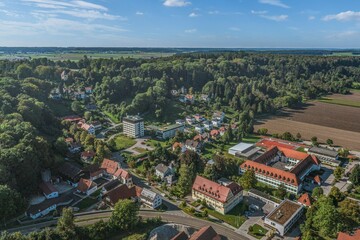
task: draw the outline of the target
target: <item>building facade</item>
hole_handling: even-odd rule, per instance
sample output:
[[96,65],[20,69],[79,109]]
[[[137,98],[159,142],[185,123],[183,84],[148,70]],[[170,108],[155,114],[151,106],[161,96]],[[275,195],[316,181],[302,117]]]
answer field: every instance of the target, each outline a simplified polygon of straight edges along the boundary
[[319,147],[313,146],[315,147],[311,147],[308,151],[308,153],[314,155],[320,159],[322,163],[335,167],[340,165],[341,163],[342,162],[338,160],[338,154],[336,151],[326,148]]
[[144,121],[141,117],[137,116],[128,116],[123,118],[123,133],[128,136],[131,137],[136,138],[140,138],[144,136]]
[[167,139],[175,137],[177,131],[183,132],[185,128],[184,125],[174,124],[169,126],[163,127],[157,130],[156,134],[159,139]]

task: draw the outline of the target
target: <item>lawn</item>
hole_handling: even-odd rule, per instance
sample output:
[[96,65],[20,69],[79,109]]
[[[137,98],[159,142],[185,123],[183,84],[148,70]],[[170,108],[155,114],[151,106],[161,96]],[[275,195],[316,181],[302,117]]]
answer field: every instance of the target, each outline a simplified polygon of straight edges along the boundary
[[231,210],[231,211],[224,215],[215,211],[215,210],[208,208],[206,208],[209,214],[210,215],[223,221],[229,224],[234,227],[238,228],[246,221],[246,217],[243,215],[244,213],[248,208],[248,207],[246,204],[242,203],[240,203]]
[[114,150],[118,151],[129,148],[129,147],[133,146],[136,142],[135,140],[124,135],[119,135],[114,138],[115,142],[115,148]]
[[149,150],[144,149],[146,148],[144,148],[136,147],[132,149],[136,151],[139,153],[144,153],[148,151]]
[[326,98],[322,98],[318,100],[321,102],[332,104],[347,106],[360,108],[360,103],[359,101],[355,101],[346,99],[340,99]]
[[250,134],[250,135],[243,138],[242,141],[242,142],[249,143],[254,143],[258,142],[261,138],[259,136],[252,134]]
[[112,120],[112,122],[117,123],[115,124],[120,123],[119,119],[109,112],[105,111],[102,112],[106,115],[106,116]]
[[[265,236],[268,231],[261,226],[257,224],[255,224],[249,227],[249,229],[248,234],[258,239],[260,239],[264,236]],[[250,230],[251,228],[251,232]]]
[[151,145],[149,146],[156,148],[157,144],[159,144],[163,147],[165,147],[169,146],[168,142],[166,141],[162,141],[153,139],[149,139],[148,141],[147,139],[145,146],[147,145]]

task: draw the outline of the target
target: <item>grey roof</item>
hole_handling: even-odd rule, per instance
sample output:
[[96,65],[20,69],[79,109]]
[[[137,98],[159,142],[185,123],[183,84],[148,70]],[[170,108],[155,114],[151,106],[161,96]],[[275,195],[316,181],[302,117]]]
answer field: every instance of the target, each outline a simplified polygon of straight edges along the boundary
[[313,153],[322,155],[331,157],[336,158],[338,155],[339,154],[335,151],[330,149],[319,147],[314,146],[312,147],[308,150],[309,153]]
[[141,192],[141,198],[152,201],[154,201],[157,195],[156,193],[148,189],[144,188]]
[[158,164],[155,168],[156,170],[162,173],[166,173],[169,169],[169,167],[161,163],[162,164]]

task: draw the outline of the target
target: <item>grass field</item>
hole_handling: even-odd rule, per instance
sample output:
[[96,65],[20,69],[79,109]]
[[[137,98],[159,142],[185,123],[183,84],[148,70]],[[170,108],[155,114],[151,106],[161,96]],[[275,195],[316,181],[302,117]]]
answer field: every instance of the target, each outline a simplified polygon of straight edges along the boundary
[[244,212],[246,211],[248,207],[246,204],[240,203],[231,210],[231,211],[224,215],[213,210],[208,208],[206,208],[209,214],[229,224],[234,227],[238,228],[246,221],[246,217],[244,216]]
[[120,123],[119,119],[109,112],[105,111],[102,112],[106,115],[106,116],[112,120],[112,122],[117,123],[115,124]]
[[37,54],[18,54],[12,55],[4,54],[0,54],[0,60],[4,59],[25,58],[47,58],[54,61],[66,61],[64,60],[78,61],[86,55],[89,59],[110,58],[118,59],[121,58],[151,58],[164,57],[173,55],[173,53],[148,52],[128,51],[113,53],[85,53],[87,52],[81,53],[82,52],[76,53],[53,53],[45,54],[47,53]]
[[119,135],[114,138],[116,146],[114,150],[118,151],[129,148],[129,147],[133,146],[136,142],[135,140],[126,136],[122,135]]
[[265,236],[268,231],[261,226],[257,224],[255,224],[251,226],[252,230],[251,228],[252,231],[248,231],[248,234],[258,239],[260,239],[264,236]]

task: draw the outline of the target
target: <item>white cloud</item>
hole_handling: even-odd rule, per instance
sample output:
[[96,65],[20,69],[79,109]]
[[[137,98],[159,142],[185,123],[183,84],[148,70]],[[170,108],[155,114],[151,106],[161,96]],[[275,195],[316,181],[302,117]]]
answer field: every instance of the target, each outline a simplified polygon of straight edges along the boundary
[[0,9],[0,13],[2,13],[7,16],[12,17],[19,17],[19,14],[15,12],[11,11],[5,10]]
[[212,15],[216,15],[220,13],[218,10],[213,10],[215,11],[209,11],[208,14]]
[[57,9],[55,8],[63,9],[67,7],[72,8],[85,9],[89,9],[103,11],[108,11],[108,9],[104,6],[83,1],[75,0],[77,1],[64,1],[44,0],[23,0],[21,1],[42,8],[48,8]]
[[337,14],[333,15],[328,15],[323,18],[324,21],[329,21],[333,20],[342,21],[360,21],[360,12],[348,11],[344,12],[341,12]]
[[73,3],[79,7],[84,8],[91,9],[95,9],[105,11],[109,10],[105,7],[97,4],[90,3],[85,1],[78,0],[76,1],[72,1],[72,3]]
[[165,0],[163,4],[164,6],[171,7],[184,7],[192,4],[191,3],[191,2],[183,0]]
[[313,21],[311,20],[315,20],[316,17],[314,16],[310,16],[309,15],[308,20]]
[[55,10],[57,11],[53,11],[53,13],[59,13],[69,15],[74,17],[90,19],[100,19],[113,20],[118,19],[123,20],[127,20],[126,18],[119,16],[109,14],[105,13],[102,13],[98,11],[92,10]]
[[268,13],[268,11],[258,11],[252,10],[251,13],[257,15],[263,15]]
[[197,29],[193,28],[195,29],[189,29],[185,30],[185,33],[193,33],[197,32]]
[[279,22],[284,21],[288,19],[288,15],[259,15],[260,17],[270,20]]
[[144,13],[140,11],[137,11],[135,14],[140,16],[144,15]]
[[230,27],[229,30],[234,31],[241,31],[241,29],[237,27]]
[[193,12],[189,14],[189,17],[198,17],[199,15],[197,13]]
[[267,4],[279,7],[286,8],[290,8],[289,6],[281,2],[281,0],[259,0],[260,3]]

